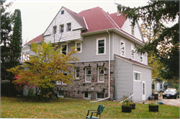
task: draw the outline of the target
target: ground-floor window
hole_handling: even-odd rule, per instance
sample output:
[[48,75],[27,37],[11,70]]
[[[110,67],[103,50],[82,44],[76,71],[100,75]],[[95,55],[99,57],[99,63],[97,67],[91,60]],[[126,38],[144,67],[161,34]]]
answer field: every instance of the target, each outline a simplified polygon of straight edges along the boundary
[[97,98],[104,98],[104,93],[97,93]]
[[60,97],[64,97],[64,91],[59,91],[58,96]]

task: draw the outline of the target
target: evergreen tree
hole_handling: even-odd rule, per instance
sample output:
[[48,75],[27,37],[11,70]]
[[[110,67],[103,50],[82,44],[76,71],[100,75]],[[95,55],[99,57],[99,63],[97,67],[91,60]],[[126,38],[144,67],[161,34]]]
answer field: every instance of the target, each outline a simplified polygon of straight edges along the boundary
[[10,3],[5,5],[4,2],[1,1],[0,3],[2,4],[0,4],[1,10],[1,31],[0,29],[1,35],[1,39],[0,37],[1,41],[0,40],[1,48],[1,78],[2,80],[7,79],[8,79],[8,76],[10,76],[10,73],[5,70],[9,68],[10,68],[9,61],[10,61],[10,57],[9,56],[10,50],[9,46],[11,38],[12,38],[12,33],[11,35],[12,29],[12,15],[8,12],[6,12],[7,8],[12,4]]
[[132,20],[132,26],[134,26],[136,22],[140,19],[142,19],[143,23],[145,24],[147,29],[148,29],[151,36],[158,36],[152,41],[150,41],[143,46],[145,47],[137,47],[136,45],[137,51],[138,52],[144,53],[147,52],[154,52],[154,56],[155,54],[158,59],[160,59],[160,62],[164,64],[165,68],[161,71],[161,77],[171,80],[175,80],[179,79],[179,28],[179,23],[177,22],[173,24],[175,25],[170,26],[169,23],[175,22],[177,18],[179,15],[179,0],[169,1],[160,1],[150,0],[148,5],[141,7],[132,8],[120,5],[119,3],[118,8],[118,10],[122,13],[127,17]]

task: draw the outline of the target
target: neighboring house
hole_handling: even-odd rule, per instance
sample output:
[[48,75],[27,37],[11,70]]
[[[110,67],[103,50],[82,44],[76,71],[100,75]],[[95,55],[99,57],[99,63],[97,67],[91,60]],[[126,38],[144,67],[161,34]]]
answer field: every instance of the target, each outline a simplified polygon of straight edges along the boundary
[[[74,12],[65,7],[62,7],[47,28],[44,33],[36,38],[35,39],[39,42],[41,37],[43,36],[45,41],[57,44],[59,41],[62,48],[63,46],[62,53],[66,54],[66,51],[71,51],[71,47],[77,47],[78,53],[75,54],[79,60],[78,62],[69,62],[74,64],[75,68],[69,70],[69,72],[74,72],[74,76],[75,80],[71,82],[74,85],[68,85],[61,82],[57,82],[56,85],[60,91],[58,91],[59,96],[73,97],[77,98],[94,99],[98,99],[107,97],[114,100],[122,100],[122,96],[129,96],[133,93],[133,101],[137,101],[146,100],[152,93],[152,74],[151,67],[148,66],[148,53],[142,54],[136,53],[135,50],[134,43],[141,47],[144,46],[144,42],[139,25],[137,23],[133,29],[131,26],[131,21],[127,19],[121,14],[114,13],[112,14],[107,13],[99,7],[94,8],[85,10],[79,13]],[[29,52],[31,52],[29,47]]]
[[164,81],[159,78],[157,78],[154,82],[154,91],[156,92],[163,91],[167,88],[166,85],[165,81]]

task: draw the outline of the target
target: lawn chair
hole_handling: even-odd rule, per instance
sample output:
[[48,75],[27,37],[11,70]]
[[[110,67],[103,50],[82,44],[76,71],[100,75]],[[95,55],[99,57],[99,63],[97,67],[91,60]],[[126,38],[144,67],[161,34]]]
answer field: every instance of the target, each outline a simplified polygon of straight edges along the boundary
[[[106,108],[102,105],[99,105],[97,110],[88,110],[88,112],[86,118],[87,119],[100,119],[100,116],[103,111],[103,109]],[[96,113],[96,117],[93,116],[93,113]],[[89,116],[89,114],[91,111],[91,116]]]

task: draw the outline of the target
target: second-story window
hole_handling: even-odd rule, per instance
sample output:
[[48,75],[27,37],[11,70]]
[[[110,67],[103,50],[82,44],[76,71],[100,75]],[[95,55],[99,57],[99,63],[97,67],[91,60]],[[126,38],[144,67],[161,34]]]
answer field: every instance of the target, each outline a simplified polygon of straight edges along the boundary
[[67,26],[67,31],[71,31],[71,23],[68,23]]
[[53,26],[53,34],[56,34],[57,26]]
[[96,53],[97,55],[102,54],[106,54],[106,39],[104,38],[100,39],[97,39],[97,50],[96,48],[97,52]]
[[131,45],[131,59],[135,59],[135,49],[133,45]]
[[86,67],[85,71],[86,69],[85,74],[85,82],[91,82],[91,67]]
[[75,42],[75,46],[77,51],[78,51],[78,53],[82,52],[82,42]]
[[65,56],[67,53],[67,48],[68,50],[67,45],[68,44],[62,44],[61,47],[62,47],[62,51],[61,51]]
[[64,31],[64,25],[60,25],[60,33],[63,33]]
[[125,56],[125,44],[122,40],[120,44],[121,50],[121,54],[119,55],[124,56]]

